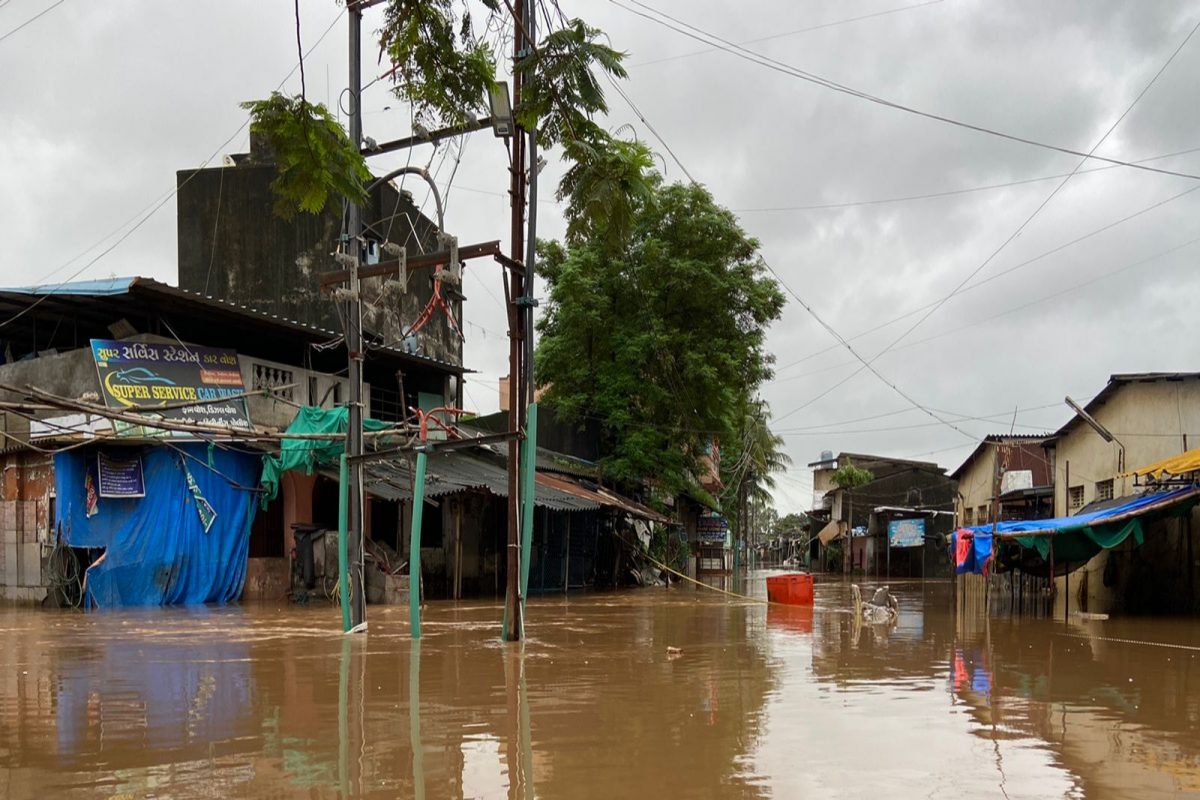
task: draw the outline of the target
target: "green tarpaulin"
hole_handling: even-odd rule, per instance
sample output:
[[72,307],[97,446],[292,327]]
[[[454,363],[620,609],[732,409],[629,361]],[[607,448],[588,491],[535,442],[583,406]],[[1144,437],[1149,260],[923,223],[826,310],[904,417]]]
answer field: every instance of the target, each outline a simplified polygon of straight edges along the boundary
[[[283,473],[292,470],[302,470],[310,476],[316,466],[334,464],[345,450],[344,440],[294,439],[286,438],[288,434],[344,434],[348,427],[348,408],[326,409],[306,406],[300,409],[285,433],[279,456],[264,455],[261,483],[265,490],[262,500],[264,506],[277,497],[279,484]],[[393,424],[364,417],[363,426],[365,431],[377,431],[389,428]]]
[[1100,524],[1062,531],[1051,535],[1014,537],[1022,547],[1035,549],[1043,559],[1049,560],[1051,541],[1054,549],[1054,560],[1060,564],[1086,562],[1103,550],[1117,547],[1132,535],[1139,546],[1144,542],[1144,524],[1160,519],[1187,515],[1195,504],[1195,499],[1157,511],[1149,512],[1144,515],[1107,524]]

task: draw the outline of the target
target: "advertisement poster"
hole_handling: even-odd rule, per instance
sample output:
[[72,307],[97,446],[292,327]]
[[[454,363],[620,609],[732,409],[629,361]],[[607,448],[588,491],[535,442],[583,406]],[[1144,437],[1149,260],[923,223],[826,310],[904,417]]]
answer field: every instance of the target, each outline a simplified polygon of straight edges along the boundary
[[145,496],[145,485],[142,461],[139,455],[126,456],[100,452],[97,456],[98,495],[102,498],[139,498]]
[[925,519],[901,519],[889,521],[888,528],[889,546],[895,548],[919,547],[924,545],[925,533]]
[[[252,428],[244,396],[245,388],[236,351],[182,345],[103,340],[90,340],[104,404],[111,409],[151,416],[164,420],[206,425],[216,425],[248,430]],[[115,431],[123,435],[152,436],[188,435],[135,425],[125,422],[114,422]]]

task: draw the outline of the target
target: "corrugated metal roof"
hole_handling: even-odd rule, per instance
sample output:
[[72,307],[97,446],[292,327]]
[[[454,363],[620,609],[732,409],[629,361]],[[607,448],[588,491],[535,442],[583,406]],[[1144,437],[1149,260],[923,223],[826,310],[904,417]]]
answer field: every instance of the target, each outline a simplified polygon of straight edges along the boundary
[[[0,287],[0,295],[25,296],[52,296],[57,299],[132,296],[142,293],[149,295],[167,296],[201,305],[211,306],[271,324],[327,338],[339,336],[339,332],[262,311],[256,308],[170,285],[146,277],[122,277],[36,286],[12,287]],[[381,342],[371,343],[371,348],[408,361],[433,365],[449,371],[468,373],[472,372],[457,364],[430,356],[413,354]]]
[[[427,462],[425,496],[435,498],[466,490],[481,489],[501,497],[508,497],[507,473],[503,464],[459,451],[430,454]],[[368,463],[365,468],[365,488],[371,495],[390,500],[411,500],[412,468],[407,460],[398,459]],[[599,500],[545,483],[540,475],[535,488],[535,506],[561,511],[578,511],[595,510],[601,507]],[[336,480],[336,473],[326,471],[322,473]]]

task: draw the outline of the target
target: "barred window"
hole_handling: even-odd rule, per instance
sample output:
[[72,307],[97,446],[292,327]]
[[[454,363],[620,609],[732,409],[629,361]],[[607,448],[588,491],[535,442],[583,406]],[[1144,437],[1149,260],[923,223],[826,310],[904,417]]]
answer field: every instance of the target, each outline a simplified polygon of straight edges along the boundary
[[1073,487],[1069,487],[1069,508],[1074,509],[1082,507],[1084,502],[1084,486],[1075,486]]
[[1095,484],[1096,492],[1096,500],[1111,500],[1114,496],[1114,481],[1111,479],[1100,481]]

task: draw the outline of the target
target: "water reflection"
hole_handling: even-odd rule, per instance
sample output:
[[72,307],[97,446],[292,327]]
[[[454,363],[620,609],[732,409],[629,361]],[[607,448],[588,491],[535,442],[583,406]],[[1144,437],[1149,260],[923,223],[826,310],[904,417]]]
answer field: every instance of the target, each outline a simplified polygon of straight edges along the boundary
[[[895,626],[854,626],[847,585],[818,583],[816,608],[767,607],[699,591],[672,589],[531,602],[528,640],[523,647],[499,642],[494,604],[431,604],[420,642],[409,639],[404,609],[374,611],[368,636],[344,637],[329,613],[263,607],[83,614],[0,609],[0,796],[11,798],[146,796],[395,797],[495,798],[668,796],[673,797],[860,796],[1162,797],[1200,791],[1200,692],[1196,692],[1200,631],[1185,622],[1140,620],[1066,625],[1060,621],[954,617],[948,586],[892,583],[902,610]],[[737,588],[761,595],[757,577]]]

